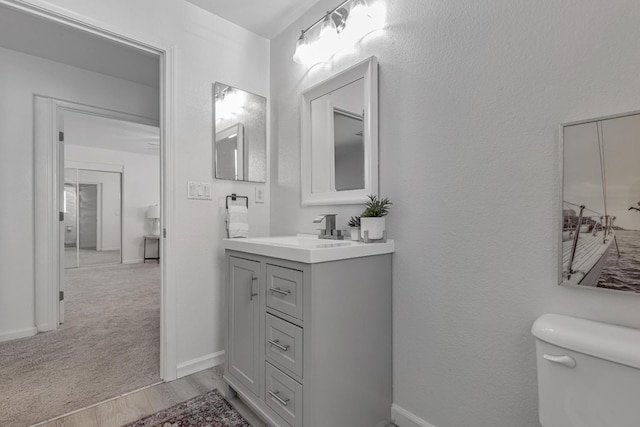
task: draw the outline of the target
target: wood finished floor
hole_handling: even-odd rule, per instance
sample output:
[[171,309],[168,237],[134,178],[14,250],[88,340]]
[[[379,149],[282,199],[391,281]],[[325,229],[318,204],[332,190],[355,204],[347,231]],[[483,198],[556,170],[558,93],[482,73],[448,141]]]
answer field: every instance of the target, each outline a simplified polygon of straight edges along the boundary
[[[125,424],[162,410],[212,390],[216,388],[223,392],[222,367],[217,367],[202,371],[174,381],[160,384],[119,397],[55,420],[36,425],[42,427],[120,427]],[[231,405],[254,427],[267,427],[238,397],[230,400]]]

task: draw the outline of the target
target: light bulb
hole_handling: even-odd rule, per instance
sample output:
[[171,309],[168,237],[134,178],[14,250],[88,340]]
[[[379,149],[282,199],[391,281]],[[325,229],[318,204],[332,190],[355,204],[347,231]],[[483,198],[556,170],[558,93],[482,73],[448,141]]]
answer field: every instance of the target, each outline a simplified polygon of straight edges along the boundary
[[310,44],[304,32],[303,31],[296,44],[296,48],[293,57],[294,62],[304,65],[308,65],[310,61],[311,57]]
[[335,24],[328,13],[321,26],[319,35],[317,40],[313,47],[314,52],[314,56],[317,60],[317,62],[327,62],[336,52],[338,50],[340,41]]
[[353,46],[366,35],[376,29],[372,18],[370,14],[370,9],[365,1],[366,0],[355,0],[352,4],[345,27],[341,34],[341,37],[345,45]]
[[368,11],[368,6],[366,2],[366,0],[354,0],[351,5],[350,9],[349,16],[352,16],[354,14],[363,13],[361,12],[367,13]]

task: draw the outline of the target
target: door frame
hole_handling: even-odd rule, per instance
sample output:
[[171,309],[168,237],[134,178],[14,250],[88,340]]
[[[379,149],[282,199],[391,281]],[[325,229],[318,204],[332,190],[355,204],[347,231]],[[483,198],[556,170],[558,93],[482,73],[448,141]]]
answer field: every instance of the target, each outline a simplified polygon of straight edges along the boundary
[[[174,250],[170,232],[174,229],[175,219],[174,176],[175,172],[174,159],[175,100],[174,87],[175,75],[174,60],[177,51],[174,46],[156,41],[143,40],[138,36],[125,35],[126,31],[114,29],[112,25],[70,11],[42,0],[0,0],[0,5],[37,17],[62,24],[157,56],[160,64],[159,100],[161,212],[161,227],[163,231],[163,241],[161,247],[161,299],[160,338],[160,375],[163,380],[169,381],[177,379],[177,281],[173,278],[174,264]],[[45,151],[45,156],[36,154],[36,175],[39,169],[37,161],[44,162],[45,170],[39,173],[46,173],[47,178],[44,183],[36,181],[34,185],[34,194],[36,198],[36,214],[39,206],[44,200],[46,217],[40,222],[37,217],[33,228],[43,245],[36,244],[35,254],[36,258],[36,293],[39,288],[37,284],[38,280],[59,280],[59,234],[57,181],[60,173],[51,143],[39,151]],[[35,123],[34,135],[39,124],[49,129],[48,135],[57,137],[57,123],[54,115],[46,115],[42,123]],[[53,319],[51,303],[46,307],[40,307],[41,311],[48,312],[48,319]],[[46,326],[46,322],[41,322],[44,329],[58,324]],[[58,287],[50,286],[49,292]],[[39,193],[44,196],[37,201]],[[53,102],[64,102],[50,100],[50,107]],[[34,112],[39,108],[34,104]],[[37,325],[39,319],[33,318]],[[57,108],[50,108],[55,112]]]

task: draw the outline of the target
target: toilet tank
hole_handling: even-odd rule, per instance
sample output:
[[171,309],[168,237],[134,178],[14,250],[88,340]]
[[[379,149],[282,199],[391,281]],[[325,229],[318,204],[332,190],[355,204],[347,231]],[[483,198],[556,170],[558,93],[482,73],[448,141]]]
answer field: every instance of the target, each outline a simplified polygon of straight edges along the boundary
[[560,315],[546,314],[536,320],[531,330],[536,339],[536,346],[540,423],[544,427],[640,427],[640,330]]

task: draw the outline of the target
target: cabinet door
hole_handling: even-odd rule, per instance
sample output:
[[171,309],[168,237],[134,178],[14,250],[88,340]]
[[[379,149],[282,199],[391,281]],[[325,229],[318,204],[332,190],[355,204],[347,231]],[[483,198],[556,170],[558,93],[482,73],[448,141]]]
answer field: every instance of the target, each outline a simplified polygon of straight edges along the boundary
[[260,289],[260,262],[233,257],[229,257],[229,278],[228,290],[229,300],[229,335],[227,360],[229,372],[256,395],[259,393],[260,363],[260,338],[259,334],[260,328],[260,305],[259,301]]

